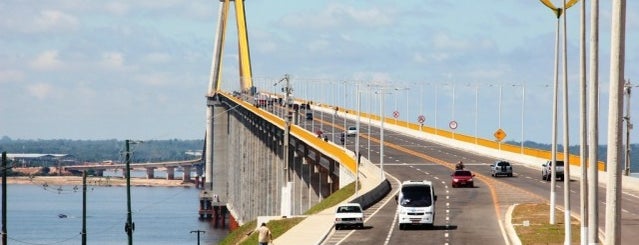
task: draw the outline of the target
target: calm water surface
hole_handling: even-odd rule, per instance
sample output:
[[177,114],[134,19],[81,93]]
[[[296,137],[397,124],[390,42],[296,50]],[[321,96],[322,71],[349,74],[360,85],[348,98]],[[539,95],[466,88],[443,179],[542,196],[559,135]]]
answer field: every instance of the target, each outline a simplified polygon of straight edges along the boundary
[[[9,244],[81,244],[82,218],[82,186],[52,186],[44,187],[42,183],[35,183],[31,185],[7,185],[7,229]],[[190,187],[132,187],[131,192],[133,221],[135,225],[133,236],[133,244],[165,244],[197,244],[197,233],[191,231],[202,230],[206,232],[200,235],[201,244],[216,244],[228,234],[228,229],[216,228],[209,221],[199,221],[197,212],[199,207],[198,195],[200,190]],[[126,244],[128,237],[123,228],[127,218],[126,187],[88,186],[87,191],[87,244],[97,245]],[[59,218],[59,214],[65,214],[68,218]]]

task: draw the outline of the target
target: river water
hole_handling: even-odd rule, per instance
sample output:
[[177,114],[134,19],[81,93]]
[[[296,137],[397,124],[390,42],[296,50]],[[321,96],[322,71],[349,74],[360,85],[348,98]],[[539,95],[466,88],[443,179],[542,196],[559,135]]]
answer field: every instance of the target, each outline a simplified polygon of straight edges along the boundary
[[[42,183],[35,183],[31,185],[7,185],[7,231],[9,244],[81,244],[82,218],[82,186],[46,186]],[[226,228],[214,228],[212,222],[198,219],[199,202],[198,198],[199,190],[192,187],[131,187],[131,198],[132,220],[136,224],[132,239],[134,244],[162,245],[189,244],[198,244],[196,231],[201,230],[200,239],[201,244],[217,244],[230,232]],[[126,187],[88,186],[87,191],[86,227],[87,235],[87,244],[98,245],[127,244],[128,237],[124,230],[124,225],[127,219]],[[64,214],[67,218],[60,218],[59,214]]]

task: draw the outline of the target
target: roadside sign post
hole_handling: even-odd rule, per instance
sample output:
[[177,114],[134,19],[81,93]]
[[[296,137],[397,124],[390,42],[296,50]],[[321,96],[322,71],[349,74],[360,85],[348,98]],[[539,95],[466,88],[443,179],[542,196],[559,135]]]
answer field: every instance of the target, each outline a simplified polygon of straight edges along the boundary
[[497,141],[499,146],[499,151],[501,151],[501,147],[502,141],[507,135],[505,131],[500,128],[499,128],[493,134]]
[[421,132],[423,128],[423,124],[425,121],[425,117],[423,115],[419,115],[418,117],[418,121],[420,124],[420,130]]
[[453,120],[449,122],[449,126],[452,131],[453,140],[455,138],[455,134],[454,132],[457,127],[458,127],[458,123],[454,120]]

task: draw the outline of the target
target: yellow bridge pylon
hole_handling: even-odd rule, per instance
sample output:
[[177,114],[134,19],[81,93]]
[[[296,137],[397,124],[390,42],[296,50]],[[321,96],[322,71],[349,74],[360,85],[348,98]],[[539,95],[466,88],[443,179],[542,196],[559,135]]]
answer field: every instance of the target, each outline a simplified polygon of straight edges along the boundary
[[[240,87],[243,93],[248,93],[253,86],[248,36],[245,12],[244,7],[244,0],[234,1],[237,27],[238,40]],[[216,93],[220,88],[222,75],[221,74],[223,51],[229,9],[231,0],[220,0],[218,15],[218,25],[214,44],[213,57],[208,92],[210,96]]]

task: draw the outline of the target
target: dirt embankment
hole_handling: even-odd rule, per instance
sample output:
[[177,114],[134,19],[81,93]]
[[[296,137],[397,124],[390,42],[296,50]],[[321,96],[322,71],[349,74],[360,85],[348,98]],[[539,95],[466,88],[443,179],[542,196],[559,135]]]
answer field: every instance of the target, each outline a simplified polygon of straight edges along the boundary
[[[7,177],[7,184],[31,184],[55,186],[64,185],[73,185],[82,186],[82,177],[78,176],[37,176],[29,177],[22,176],[18,177]],[[184,182],[180,180],[154,179],[136,178],[131,178],[130,182],[131,186],[160,186],[167,187],[176,186],[193,187],[195,186],[194,182]],[[87,185],[96,186],[126,186],[126,179],[120,177],[116,178],[98,177],[87,177]]]
[[[7,184],[31,184],[55,186],[64,185],[73,185],[82,186],[82,177],[70,175],[69,173],[62,173],[62,176],[37,176],[41,168],[14,168],[13,171],[21,173],[26,176],[12,176],[7,178]],[[194,187],[195,183],[192,181],[185,182],[180,179],[175,180],[138,178],[134,177],[130,181],[131,186],[160,186],[169,187],[173,186]],[[87,185],[98,186],[126,186],[126,179],[122,177],[103,177],[89,176],[87,179]],[[57,174],[53,168],[50,174],[53,175]]]

